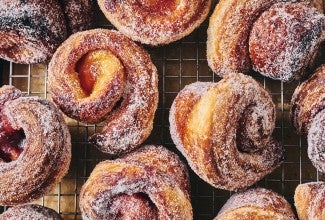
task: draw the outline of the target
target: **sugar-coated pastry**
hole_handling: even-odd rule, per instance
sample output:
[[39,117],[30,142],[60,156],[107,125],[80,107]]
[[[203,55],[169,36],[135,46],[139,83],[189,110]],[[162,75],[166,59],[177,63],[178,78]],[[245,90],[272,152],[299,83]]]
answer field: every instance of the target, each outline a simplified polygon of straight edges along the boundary
[[222,80],[216,83],[202,82],[194,83],[185,87],[178,95],[172,105],[169,118],[171,136],[176,146],[187,159],[192,169],[204,180],[215,187],[235,191],[246,188],[250,186],[274,170],[281,163],[283,155],[283,148],[272,136],[275,125],[275,107],[271,97],[264,88],[251,77],[240,74],[233,73],[228,75]]
[[2,214],[0,214],[0,220],[51,220],[62,220],[62,219],[58,213],[53,210],[52,209],[37,205],[32,204],[34,205],[24,205],[16,206],[11,208],[7,211]]
[[152,129],[154,116],[158,102],[158,84],[157,69],[153,64],[149,55],[146,51],[131,40],[120,33],[112,30],[97,29],[89,31],[80,32],[73,35],[61,45],[54,55],[49,65],[48,73],[49,88],[53,101],[59,106],[62,111],[70,117],[88,123],[94,123],[105,121],[104,127],[101,133],[97,133],[90,137],[90,142],[94,144],[102,151],[111,154],[118,154],[128,152],[141,144],[149,135]]
[[127,36],[134,40],[145,44],[154,45],[158,45],[167,44],[180,39],[188,35],[204,21],[210,11],[211,0],[146,0],[136,1],[132,0],[114,1],[98,0],[98,4],[106,17],[117,29]]
[[67,28],[69,33],[75,33],[81,31],[87,30],[91,28],[93,23],[93,15],[94,13],[93,0],[58,0],[62,3],[62,8],[65,14]]
[[299,134],[308,134],[308,156],[311,160],[314,166],[321,172],[325,172],[325,86],[325,65],[323,65],[316,70],[316,71],[308,80],[304,82],[298,87],[296,89],[293,95],[291,103],[292,103],[291,114],[293,124]]
[[299,184],[295,191],[295,197],[294,195],[295,205],[297,210],[298,216],[300,220],[324,220],[325,218],[325,182],[310,182],[312,183]]
[[107,219],[130,219],[135,220],[170,219],[189,220],[193,219],[192,207],[190,202],[189,191],[189,179],[187,170],[185,166],[175,154],[160,146],[145,146],[121,159],[110,161],[105,161],[98,164],[92,172],[89,178],[82,188],[80,194],[80,207],[83,218],[96,220]]
[[63,41],[67,37],[67,32],[63,13],[60,6],[56,0],[31,0],[27,1],[13,0],[0,0],[0,58],[19,63],[23,63],[25,64],[42,62],[47,60],[52,56],[56,49]]
[[221,0],[217,6],[211,18],[208,30],[207,51],[207,56],[209,65],[216,74],[223,76],[233,72],[240,72],[247,73],[252,69],[268,77],[284,81],[289,81],[295,79],[300,79],[302,75],[312,68],[321,43],[325,40],[325,16],[308,1],[301,2],[297,2],[293,0],[268,0],[264,1],[252,0]]
[[48,61],[59,46],[67,37],[69,34],[80,31],[85,30],[90,28],[92,24],[92,17],[93,13],[92,0],[30,0],[26,1],[12,0],[0,0],[0,58],[17,63],[28,64],[38,63]]
[[265,189],[261,188],[255,189],[250,189],[244,192],[237,193],[230,197],[217,216],[214,220],[265,220],[296,220],[296,218],[289,203],[280,195],[270,190]]
[[52,102],[36,97],[24,97],[19,90],[11,86],[4,86],[0,88],[0,196],[0,206],[8,205],[9,206],[22,204],[30,202],[39,198],[51,190],[61,179],[66,174],[68,170],[71,158],[71,143],[69,131],[61,113]]

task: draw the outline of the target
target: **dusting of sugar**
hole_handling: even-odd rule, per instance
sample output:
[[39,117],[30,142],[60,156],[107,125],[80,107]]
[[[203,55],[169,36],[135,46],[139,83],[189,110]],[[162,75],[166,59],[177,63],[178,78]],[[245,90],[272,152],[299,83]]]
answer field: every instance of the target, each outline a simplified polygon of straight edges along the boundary
[[[188,35],[202,23],[207,16],[211,5],[211,0],[186,0],[172,1],[175,7],[167,8],[157,11],[138,1],[131,0],[119,1],[111,1],[99,0],[98,3],[105,16],[117,29],[127,36],[134,40],[145,44],[156,45],[166,44],[180,39]],[[157,4],[164,4],[164,2],[160,3],[159,0]]]
[[18,130],[22,129],[26,137],[22,147],[23,151],[17,160],[8,163],[0,162],[0,192],[1,196],[0,201],[0,205],[14,205],[26,203],[35,200],[51,190],[54,185],[65,175],[68,170],[71,158],[71,145],[70,134],[60,111],[49,101],[34,97],[16,97],[18,91],[11,87],[4,86],[0,90],[0,100],[7,99],[5,103],[2,103],[1,112],[7,119],[13,129]]
[[[207,49],[207,57],[209,66],[217,75],[222,76],[235,72],[239,72],[246,73],[251,70],[252,64],[251,64],[249,48],[249,40],[252,27],[254,23],[264,11],[266,11],[272,6],[280,2],[288,2],[293,3],[297,1],[293,0],[267,0],[263,1],[257,0],[244,1],[232,0],[220,0],[211,16],[208,30]],[[304,57],[302,63],[306,65],[312,63],[314,52],[318,48],[319,44],[324,38],[324,15],[319,14],[315,17],[314,15],[318,13],[310,6],[308,6],[307,13],[311,13],[317,22],[317,31],[315,28],[314,36],[308,36],[312,39],[306,39],[301,48],[307,46],[306,43],[310,43],[310,51],[304,52]],[[288,60],[297,54],[286,54]],[[310,19],[310,16],[302,16],[306,19]],[[286,80],[288,77],[281,76]],[[266,30],[264,33],[268,34]],[[307,0],[305,2],[311,2]],[[268,44],[271,42],[265,42]],[[305,66],[306,68],[310,66]]]
[[296,189],[294,199],[295,197],[295,205],[300,219],[305,219],[322,220],[324,216],[325,206],[325,182],[311,182],[298,185]]
[[307,3],[298,2],[300,3],[281,3],[275,4],[267,10],[262,13],[253,25],[249,41],[249,48],[254,70],[266,76],[284,81],[289,81],[293,79],[298,79],[305,73],[307,68],[313,64],[313,58],[317,52],[321,42],[325,40],[325,16]]
[[0,43],[0,57],[12,61],[22,63],[35,63],[44,61],[49,59],[61,42],[65,39],[67,34],[61,9],[56,1],[50,0],[21,1],[15,0],[3,0],[0,5],[0,16],[1,20],[0,25],[0,36],[2,36],[2,40]]
[[62,220],[62,219],[58,213],[51,209],[37,205],[23,205],[19,206],[16,206],[12,208],[0,215],[0,220],[24,220],[29,219],[42,220],[46,220],[50,219],[55,220]]
[[255,189],[251,189],[244,192],[234,194],[230,198],[222,208],[215,219],[216,220],[220,218],[224,215],[230,212],[234,212],[235,213],[237,209],[245,207],[249,208],[253,212],[255,208],[260,208],[264,210],[269,210],[278,213],[279,215],[278,217],[282,219],[295,220],[295,216],[289,204],[283,197],[278,194],[266,189],[260,188]]
[[[82,189],[80,195],[80,208],[84,219],[113,219],[117,218],[126,219],[137,219],[137,215],[145,219],[192,219],[193,217],[188,188],[189,184],[188,174],[185,166],[176,155],[170,152],[164,148],[150,145],[152,146],[145,146],[134,152],[122,158],[112,161],[106,161],[97,165]],[[123,209],[126,207],[130,208],[127,210]],[[170,160],[170,164],[165,162]]]
[[[273,139],[272,134],[275,124],[275,107],[269,94],[254,80],[250,77],[239,74],[231,74],[216,84],[199,82],[185,87],[178,95],[174,101],[169,115],[171,137],[178,148],[187,159],[192,169],[203,179],[212,185],[219,188],[236,191],[248,187],[263,177],[277,167],[282,160],[283,148],[278,142]],[[213,106],[203,115],[212,114],[211,121],[204,121],[204,129],[198,128],[198,124],[192,121],[198,117],[202,117],[202,110],[209,104],[200,101],[206,97],[217,100],[205,100],[208,102],[214,102]],[[241,128],[239,122],[244,119],[247,123]],[[251,114],[244,114],[248,109]],[[241,151],[241,149],[251,149],[248,151]],[[210,126],[210,130],[206,130],[205,128]],[[202,133],[203,130],[208,133]]]
[[325,172],[325,109],[321,111],[314,117],[314,118],[310,128],[308,132],[308,156],[312,162],[315,167],[321,172]]
[[[94,144],[101,150],[106,153],[115,155],[128,152],[141,144],[149,135],[152,129],[153,123],[153,119],[158,103],[158,82],[157,69],[153,64],[149,55],[145,50],[118,32],[109,30],[100,29],[90,30],[91,31],[80,32],[71,36],[57,51],[50,63],[49,68],[49,80],[50,90],[53,100],[61,109],[65,113],[69,116],[75,119],[92,123],[96,122],[105,121],[104,127],[102,133],[97,133],[90,137],[89,141]],[[83,55],[97,49],[105,49],[110,51],[122,64],[126,80],[125,84],[118,81],[108,84],[104,91],[100,93],[98,97],[92,96],[80,99],[76,95],[76,90],[81,90],[80,82],[77,78],[77,73],[71,71],[72,67],[78,62]],[[109,100],[118,100],[111,105]],[[121,97],[118,92],[121,91]],[[70,47],[74,44],[74,48]],[[90,117],[91,121],[87,121]]]

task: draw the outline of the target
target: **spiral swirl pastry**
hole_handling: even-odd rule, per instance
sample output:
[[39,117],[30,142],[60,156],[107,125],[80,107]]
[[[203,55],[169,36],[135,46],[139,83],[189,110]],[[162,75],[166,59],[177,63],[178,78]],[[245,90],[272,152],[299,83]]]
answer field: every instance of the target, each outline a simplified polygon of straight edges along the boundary
[[325,182],[312,182],[310,183],[301,184],[296,188],[294,197],[295,205],[297,210],[298,216],[300,220],[321,220],[325,219]]
[[29,64],[42,62],[47,60],[52,56],[56,49],[63,41],[67,36],[67,32],[63,13],[60,6],[56,0],[31,0],[27,1],[13,0],[2,0],[0,4],[0,58],[18,63]]
[[98,4],[106,17],[117,29],[130,38],[145,44],[154,45],[161,45],[170,43],[178,40],[188,35],[204,21],[210,11],[211,0],[134,0],[114,1],[98,0]]
[[292,105],[291,111],[292,121],[294,126],[299,134],[308,134],[308,155],[312,162],[315,167],[321,172],[325,172],[325,90],[324,86],[325,82],[325,65],[321,65],[309,79],[296,88],[291,101]]
[[158,99],[158,84],[157,69],[153,64],[148,53],[132,41],[121,34],[115,31],[100,29],[96,29],[90,31],[80,32],[72,36],[66,41],[61,46],[54,55],[49,66],[49,86],[53,100],[61,109],[66,114],[70,117],[88,123],[96,123],[101,121],[105,121],[104,127],[101,133],[97,133],[90,137],[90,142],[94,144],[102,151],[111,154],[120,154],[131,150],[142,143],[149,135],[152,129],[154,115],[157,107]]
[[39,198],[51,190],[58,181],[65,175],[68,170],[71,158],[71,144],[69,132],[62,115],[58,109],[49,101],[35,97],[23,97],[20,91],[11,86],[3,86],[0,90],[0,196],[0,205],[9,205],[9,206],[27,203]]
[[145,146],[123,158],[112,161],[105,161],[98,164],[93,171],[87,181],[82,188],[80,194],[80,208],[84,219],[149,219],[185,219],[183,220],[193,219],[192,210],[189,195],[189,182],[187,169],[177,156],[161,146]]
[[0,220],[27,220],[25,219],[34,220],[50,220],[48,219],[55,220],[62,220],[62,219],[58,213],[51,209],[42,206],[36,205],[32,204],[34,205],[26,205],[16,206],[11,208],[7,211],[0,215]]
[[30,0],[26,1],[12,0],[1,0],[0,5],[0,38],[2,39],[0,43],[0,58],[19,63],[26,64],[39,63],[49,60],[62,42],[66,39],[69,34],[88,29],[92,26],[93,11],[92,0]]
[[187,159],[192,169],[204,180],[215,187],[235,191],[246,188],[262,178],[278,166],[282,160],[283,150],[282,146],[271,137],[275,124],[275,107],[269,94],[264,90],[262,86],[250,77],[240,74],[230,74],[217,83],[198,82],[187,86],[178,94],[172,105],[169,118],[171,136],[176,146]]
[[244,192],[238,193],[230,197],[217,216],[214,220],[228,220],[233,219],[248,220],[255,219],[284,220],[294,220],[296,219],[294,214],[289,203],[280,195],[270,190],[265,189],[261,188],[251,189]]
[[284,81],[288,81],[301,78],[303,74],[312,68],[321,43],[325,38],[325,15],[312,6],[309,1],[299,2],[292,0],[267,0],[263,1],[255,0],[221,0],[217,6],[211,18],[208,30],[207,51],[207,56],[209,65],[214,72],[221,76],[234,72],[240,72],[247,73],[252,69],[268,77]]

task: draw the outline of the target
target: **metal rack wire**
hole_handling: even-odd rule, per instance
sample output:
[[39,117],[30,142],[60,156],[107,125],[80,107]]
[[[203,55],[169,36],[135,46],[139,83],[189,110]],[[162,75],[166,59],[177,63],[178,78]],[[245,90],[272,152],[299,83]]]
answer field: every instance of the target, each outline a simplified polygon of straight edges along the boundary
[[[168,119],[169,109],[178,92],[186,85],[196,81],[214,81],[218,80],[208,67],[206,57],[206,37],[207,21],[191,35],[177,42],[167,46],[154,48],[146,47],[159,71],[159,93],[160,97],[159,106],[156,114],[153,132],[146,143],[160,144],[179,154],[183,160],[185,160],[177,151],[170,137]],[[307,156],[307,146],[306,139],[295,134],[294,130],[290,123],[289,112],[291,96],[299,82],[283,83],[265,78],[260,75],[252,73],[253,77],[262,83],[266,89],[270,92],[277,107],[277,118],[275,134],[284,145],[286,150],[286,160],[278,169],[255,185],[268,188],[284,195],[292,204],[294,189],[299,183],[304,182],[325,180],[325,175],[317,172],[310,162]],[[81,219],[78,201],[79,191],[94,167],[98,162],[109,158],[105,154],[101,153],[87,142],[87,137],[96,131],[97,126],[85,124],[66,118],[72,136],[73,154],[72,163],[68,175],[47,195],[35,202],[52,208],[60,213],[64,219]],[[25,93],[32,96],[40,96],[44,98],[50,98],[47,82],[47,68],[46,64],[32,65],[19,65],[3,61],[0,70],[2,77],[2,84],[14,85]],[[190,171],[191,186],[192,190],[191,195],[195,219],[213,219],[231,194],[229,191],[215,189],[203,181]],[[98,12],[97,27],[111,28],[102,14]],[[7,208],[1,206],[0,213]],[[325,63],[323,55],[320,63]]]

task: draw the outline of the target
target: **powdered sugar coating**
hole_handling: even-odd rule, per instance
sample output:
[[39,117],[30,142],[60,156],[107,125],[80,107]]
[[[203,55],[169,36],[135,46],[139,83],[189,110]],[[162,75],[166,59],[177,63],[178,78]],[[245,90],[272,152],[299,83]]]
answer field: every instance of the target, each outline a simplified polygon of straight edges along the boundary
[[[255,81],[250,77],[239,74],[231,74],[216,84],[199,82],[186,86],[178,95],[172,105],[169,118],[171,136],[176,146],[187,159],[192,169],[205,181],[218,188],[236,191],[240,189],[246,188],[265,176],[278,166],[282,160],[283,150],[282,146],[271,137],[275,124],[275,107],[269,94]],[[247,123],[242,127],[240,122],[244,120]],[[248,111],[251,114],[244,114]]]
[[[263,12],[268,10],[272,6],[280,2],[287,2],[291,3],[298,2],[295,0],[268,0],[264,1],[254,0],[221,0],[216,7],[212,16],[211,16],[208,30],[207,51],[208,64],[213,71],[220,76],[223,76],[233,72],[239,72],[246,73],[252,69],[249,48],[249,40],[252,28],[255,22]],[[324,28],[323,15],[319,14],[316,16],[322,20],[321,25],[318,21],[317,27],[318,39],[312,43],[312,39],[306,39],[305,43],[310,43],[312,49],[301,56],[302,57],[304,69],[308,67],[314,58],[315,53],[321,41],[324,40]],[[264,31],[267,36],[268,32],[264,30],[264,26],[260,26]],[[281,76],[284,80],[291,78],[287,76],[285,77]],[[301,2],[311,2],[308,0],[301,0]],[[281,41],[284,38],[280,36],[279,40]],[[290,59],[294,54],[289,54]],[[314,12],[317,14],[315,10],[309,9]],[[308,7],[312,7],[311,3]],[[322,36],[318,36],[320,32]],[[269,22],[272,26],[272,21]],[[267,42],[268,44],[273,42]]]
[[298,216],[300,220],[323,220],[325,215],[325,182],[311,182],[309,183],[301,184],[296,188],[294,197],[296,209],[297,209]]
[[306,72],[308,68],[312,66],[321,43],[325,38],[325,18],[324,14],[318,12],[316,8],[311,7],[309,3],[279,3],[274,5],[267,10],[263,12],[255,22],[250,33],[249,44],[250,57],[253,65],[253,69],[261,74],[274,79],[278,79],[282,81],[289,81],[293,79],[299,79]]
[[244,220],[253,219],[263,219],[294,220],[296,219],[290,205],[283,197],[276,193],[266,189],[260,188],[255,189],[251,189],[244,192],[234,194],[226,203],[222,208],[215,219],[215,220],[238,219]]
[[23,150],[18,159],[7,163],[0,159],[0,205],[16,205],[30,202],[40,197],[51,190],[55,184],[61,180],[68,170],[71,158],[71,145],[70,134],[60,111],[49,101],[34,97],[20,97],[20,91],[10,86],[5,86],[0,89],[1,111],[2,118],[6,118],[10,125],[15,130],[23,130],[26,138],[22,143]]
[[25,219],[34,220],[50,220],[48,219],[55,220],[62,220],[62,219],[58,213],[57,213],[53,210],[42,206],[36,205],[22,205],[20,206],[16,206],[11,208],[7,211],[0,215],[0,220],[27,220]]
[[325,172],[325,109],[324,109],[315,116],[311,125],[310,129],[308,133],[308,156],[312,162],[315,167],[321,172]]
[[303,134],[308,134],[308,155],[317,169],[322,172],[325,172],[325,148],[324,131],[325,123],[324,125],[325,93],[325,65],[323,65],[316,70],[316,71],[307,81],[303,82],[300,86],[296,88],[291,101],[292,104],[291,113],[293,124],[298,133]]
[[[54,55],[49,66],[49,85],[53,100],[61,109],[65,113],[69,116],[78,120],[93,123],[105,120],[105,125],[101,134],[94,134],[89,140],[104,152],[111,154],[118,154],[130,151],[141,144],[149,135],[152,129],[154,116],[158,103],[158,81],[157,70],[146,51],[118,32],[109,30],[100,29],[90,30],[91,31],[80,32],[71,36],[68,40],[63,43]],[[123,69],[123,73],[115,73],[125,75],[125,83],[118,79],[112,81],[101,91],[96,96],[92,95],[88,97],[78,95],[83,93],[75,67],[77,62],[87,53],[96,50],[108,50],[121,62]]]
[[62,41],[66,38],[67,34],[66,28],[64,20],[64,16],[56,0],[36,0],[30,1],[8,0],[2,0],[0,4],[0,38],[2,39],[0,43],[0,57],[14,62],[23,63],[35,63],[42,62],[49,59]]
[[58,0],[61,2],[63,11],[64,11],[68,30],[70,34],[90,29],[92,27],[94,10],[93,4],[92,0]]
[[[80,207],[84,219],[138,219],[136,216],[142,216],[139,219],[193,219],[192,209],[189,197],[189,184],[188,173],[185,166],[176,155],[162,147],[152,146],[145,146],[121,159],[102,162],[96,166],[89,178],[83,187],[80,194]],[[131,208],[126,210],[125,207]]]
[[211,3],[211,0],[167,0],[163,1],[157,0],[134,0],[114,1],[98,0],[98,4],[106,17],[117,29],[127,36],[134,40],[145,44],[154,45],[159,45],[171,43],[188,35],[203,22],[208,15]]

